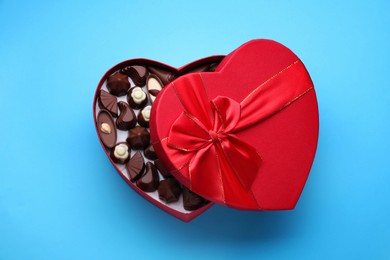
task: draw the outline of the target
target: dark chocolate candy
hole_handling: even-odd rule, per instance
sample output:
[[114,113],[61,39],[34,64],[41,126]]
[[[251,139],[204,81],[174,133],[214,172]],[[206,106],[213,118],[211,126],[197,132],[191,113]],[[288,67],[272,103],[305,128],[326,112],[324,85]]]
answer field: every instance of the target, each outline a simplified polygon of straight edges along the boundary
[[131,181],[133,182],[139,178],[142,174],[145,168],[145,165],[143,157],[140,151],[137,151],[130,159],[128,163],[127,161],[126,168],[128,173]]
[[146,79],[148,75],[148,73],[147,69],[143,66],[140,66],[136,65],[134,66],[128,66],[122,69],[121,72],[122,73],[127,75],[131,78],[135,85],[137,85],[141,86],[145,85]]
[[211,64],[210,65],[208,71],[213,72],[214,72],[219,64],[220,63],[213,63]]
[[131,107],[135,109],[139,109],[144,107],[147,103],[148,99],[146,94],[142,89],[141,87],[136,86],[132,88],[131,88],[128,94],[127,99],[130,106]]
[[119,143],[111,150],[110,155],[111,158],[115,163],[120,164],[124,164],[128,162],[129,161],[130,153],[130,149],[129,145],[125,142],[120,142],[122,143]]
[[151,162],[147,162],[146,167],[145,174],[139,178],[136,182],[136,185],[142,190],[146,192],[151,192],[156,191],[159,185],[159,176],[156,168]]
[[161,181],[158,187],[158,189],[159,199],[165,202],[166,203],[170,203],[178,201],[182,190],[180,183],[175,179],[173,178],[169,178],[171,179],[166,179]]
[[158,170],[164,178],[171,178],[173,177],[169,171],[168,170],[167,171],[165,167],[160,160],[161,159],[156,159],[154,162],[154,163]]
[[208,203],[208,201],[185,187],[183,187],[183,205],[185,210],[192,211],[197,209]]
[[112,95],[104,90],[100,90],[98,96],[98,104],[101,109],[105,109],[110,112],[113,117],[117,117],[118,116],[118,112],[117,99],[114,95]]
[[150,135],[147,129],[143,127],[139,126],[137,126],[129,130],[127,141],[131,146],[134,150],[144,149],[149,145],[150,141]]
[[150,116],[151,106],[147,106],[140,110],[140,111],[138,115],[138,121],[139,125],[145,127],[149,127]]
[[130,83],[128,80],[128,76],[117,72],[117,73],[114,74],[108,77],[107,82],[107,88],[111,94],[115,95],[116,96],[121,96],[126,95],[130,87]]
[[150,144],[144,151],[144,153],[145,157],[151,160],[155,160],[158,159],[157,155],[152,144]]
[[154,74],[162,81],[163,85],[163,86],[168,84],[169,83],[173,80],[175,79],[175,74],[171,72],[160,68],[152,67],[148,67],[148,70],[153,74]]
[[186,72],[187,75],[187,73],[191,73],[204,72],[209,71],[209,68],[210,64],[205,64],[200,66],[199,66],[192,69]]
[[146,82],[146,86],[150,95],[151,102],[153,103],[158,94],[162,89],[164,85],[161,81],[156,75],[152,74],[150,74]]
[[109,111],[107,110],[101,109],[97,117],[97,127],[100,138],[103,144],[108,148],[113,148],[116,144],[117,137],[117,133],[115,125],[114,120]]
[[128,130],[134,127],[136,127],[135,126],[137,122],[136,116],[134,112],[126,102],[121,101],[118,103],[119,111],[120,109],[120,114],[116,122],[116,125],[118,129],[123,130]]

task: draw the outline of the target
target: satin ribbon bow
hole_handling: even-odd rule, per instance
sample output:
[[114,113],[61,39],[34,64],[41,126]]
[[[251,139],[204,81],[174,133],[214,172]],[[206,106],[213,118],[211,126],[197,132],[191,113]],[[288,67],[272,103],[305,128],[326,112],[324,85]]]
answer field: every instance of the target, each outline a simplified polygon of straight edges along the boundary
[[193,74],[171,83],[177,95],[183,106],[184,110],[171,126],[167,143],[169,147],[187,154],[191,154],[189,164],[190,188],[196,191],[202,191],[202,195],[218,198],[225,202],[225,194],[229,189],[232,193],[237,185],[243,187],[245,191],[249,191],[254,182],[262,163],[262,158],[254,147],[237,137],[237,133],[266,119],[284,108],[312,89],[312,83],[309,77],[303,77],[299,70],[306,70],[300,61],[296,61],[273,76],[255,89],[240,103],[226,96],[217,96],[210,101],[201,74]]

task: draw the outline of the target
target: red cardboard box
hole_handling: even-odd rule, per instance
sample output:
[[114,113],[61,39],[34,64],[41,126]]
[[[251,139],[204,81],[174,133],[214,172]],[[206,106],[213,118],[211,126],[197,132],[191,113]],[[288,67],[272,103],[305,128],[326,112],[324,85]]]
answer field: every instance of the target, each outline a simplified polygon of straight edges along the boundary
[[[96,119],[100,109],[97,103],[97,94],[100,89],[106,89],[107,77],[125,66],[134,65],[153,66],[174,73],[177,78],[167,84],[159,94],[153,104],[150,119],[150,132],[152,143],[160,159],[169,171],[184,185],[212,202],[194,211],[187,211],[183,208],[182,199],[172,204],[166,204],[159,199],[157,193],[147,193],[138,188],[129,178],[124,166],[116,164],[110,158],[110,151],[100,142],[109,159],[123,179],[136,191],[146,199],[163,210],[184,221],[189,221],[209,208],[213,202],[243,210],[281,210],[294,208],[298,200],[307,179],[315,154],[318,136],[318,108],[313,84],[308,73],[299,58],[286,47],[276,42],[268,40],[253,40],[241,46],[227,56],[213,56],[196,61],[177,69],[158,62],[144,59],[134,59],[123,62],[110,69],[99,82],[95,96],[93,106],[95,125],[99,137],[99,132]],[[219,63],[214,72],[199,72],[191,73],[204,64]],[[118,132],[118,142],[125,139],[126,133]]]

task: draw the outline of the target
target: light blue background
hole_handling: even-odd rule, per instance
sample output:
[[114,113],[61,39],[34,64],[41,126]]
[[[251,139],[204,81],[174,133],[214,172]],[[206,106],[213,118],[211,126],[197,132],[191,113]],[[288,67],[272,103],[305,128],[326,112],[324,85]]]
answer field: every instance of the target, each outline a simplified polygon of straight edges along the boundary
[[[388,1],[267,1],[195,1],[185,4],[173,1],[145,1],[101,2],[97,1],[57,3],[53,1],[2,1],[0,6],[0,259],[164,259],[168,257],[180,259],[390,259],[390,217],[389,122],[390,102],[389,77],[390,5]],[[254,38],[272,38],[288,46],[302,59],[311,74],[317,90],[320,113],[320,135],[317,155],[305,189],[295,210],[286,212],[244,212],[215,206],[191,223],[183,223],[156,208],[141,198],[123,182],[103,153],[95,133],[91,109],[94,91],[103,73],[115,64],[128,58],[145,57],[178,66],[207,55],[228,53],[243,43]]]

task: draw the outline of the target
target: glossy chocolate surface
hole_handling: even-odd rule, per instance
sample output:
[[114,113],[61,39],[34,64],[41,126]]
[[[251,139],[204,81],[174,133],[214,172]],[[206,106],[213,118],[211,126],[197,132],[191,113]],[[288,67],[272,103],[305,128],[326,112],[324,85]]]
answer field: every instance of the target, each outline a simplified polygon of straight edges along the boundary
[[157,155],[152,144],[150,144],[144,151],[144,153],[145,157],[151,160],[155,160],[158,159]]
[[115,125],[114,120],[109,111],[105,110],[100,110],[100,111],[97,117],[97,127],[100,138],[105,147],[109,148],[113,148],[116,144],[117,136],[116,128]]
[[154,74],[162,81],[163,85],[166,85],[176,78],[175,74],[169,71],[156,67],[149,66],[148,69],[150,72],[150,73]]
[[116,144],[114,148],[111,150],[110,155],[110,156],[113,161],[114,162],[118,164],[124,164],[128,162],[130,157],[130,150],[131,152],[129,145],[125,142],[121,142],[117,144]]
[[209,71],[210,64],[206,64],[199,66],[193,69],[192,69],[186,73],[191,73],[204,72]]
[[101,109],[105,109],[110,112],[113,117],[117,117],[118,115],[118,111],[117,100],[116,96],[112,95],[104,90],[100,90],[98,96],[98,104]]
[[143,157],[140,151],[137,151],[130,159],[128,163],[127,161],[126,168],[128,173],[131,181],[133,182],[139,178],[142,175],[145,168],[144,158]]
[[161,181],[158,187],[158,189],[159,199],[165,202],[166,203],[170,203],[178,201],[181,193],[182,191],[181,185],[176,179],[172,178],[168,179],[166,179]]
[[162,89],[164,86],[164,85],[161,81],[156,75],[152,74],[151,73],[147,79],[146,84],[150,97],[152,103],[153,103],[158,94]]
[[192,211],[197,209],[208,203],[208,201],[185,187],[183,187],[183,203],[184,209],[189,210],[187,211]]
[[128,80],[128,76],[120,73],[116,73],[108,77],[107,82],[107,88],[111,94],[115,95],[116,96],[121,96],[126,95],[130,87],[130,83]]
[[219,64],[220,63],[212,63],[211,65],[210,63],[209,70],[210,72],[214,72]]
[[143,127],[139,126],[137,126],[129,130],[127,141],[131,146],[133,150],[145,149],[150,143],[150,135],[147,129]]
[[149,127],[150,116],[151,106],[147,106],[140,110],[140,111],[137,119],[140,126],[145,127]]
[[146,79],[148,75],[149,74],[147,68],[143,66],[133,65],[135,66],[128,66],[122,69],[121,72],[122,73],[129,76],[135,85],[141,86],[145,85]]
[[140,177],[136,182],[136,185],[142,190],[146,192],[151,192],[156,191],[159,185],[159,176],[156,168],[152,163],[148,162],[146,165],[145,174]]
[[[132,109],[139,109],[144,108],[148,101],[148,95],[139,87],[137,86],[130,89],[127,96],[128,103]],[[142,100],[137,101],[136,97],[135,96],[135,91],[137,91],[142,94]],[[134,95],[133,93],[134,91]],[[140,92],[141,91],[143,92]]]
[[126,102],[120,101],[118,104],[118,105],[120,112],[119,116],[116,122],[116,125],[118,129],[123,130],[128,130],[136,126],[137,120],[136,116],[133,110]]
[[173,177],[169,171],[167,170],[166,169],[162,162],[161,163],[160,159],[156,159],[154,162],[154,163],[158,170],[164,178],[173,178]]

